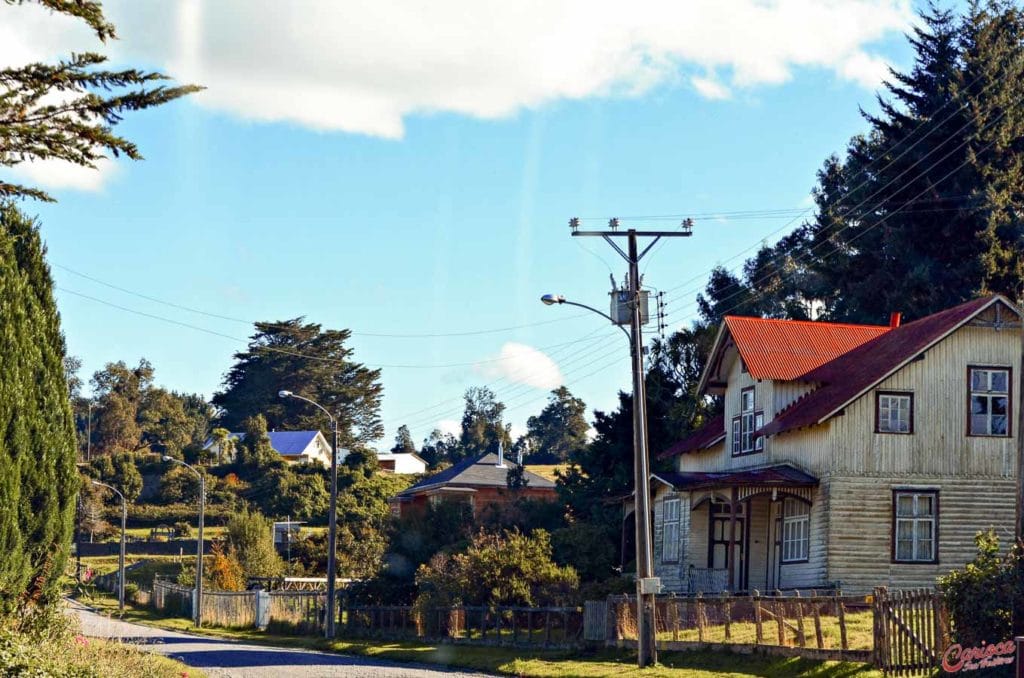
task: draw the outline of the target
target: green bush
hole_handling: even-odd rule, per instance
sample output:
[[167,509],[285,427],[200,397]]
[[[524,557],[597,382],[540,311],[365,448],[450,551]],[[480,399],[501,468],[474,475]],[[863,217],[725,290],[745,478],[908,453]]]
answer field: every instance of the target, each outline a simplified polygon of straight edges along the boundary
[[545,530],[537,530],[529,536],[513,530],[497,534],[478,533],[464,552],[455,554],[439,553],[417,570],[416,581],[419,592],[416,603],[420,609],[458,605],[474,605],[557,606],[572,603],[579,583],[578,575],[570,566],[558,566],[553,560],[550,537]]
[[1015,614],[1019,627],[1024,619],[1024,545],[1019,543],[1001,555],[999,539],[993,530],[975,536],[978,555],[962,569],[952,571],[938,581],[950,614],[953,637],[963,646],[978,646],[1010,639],[1014,631],[1013,624]]
[[192,529],[189,523],[184,521],[179,521],[174,524],[174,532],[176,537],[182,539],[188,539],[192,537]]
[[[197,520],[198,512],[198,506],[194,503],[185,504],[157,505],[148,504],[128,506],[128,527],[154,527],[170,525],[180,522],[187,522],[191,523]],[[231,508],[226,506],[207,505],[205,512],[205,525],[225,525],[232,513]],[[104,516],[107,520],[120,522],[120,508],[115,506],[105,508]]]
[[137,601],[140,588],[137,583],[127,582],[125,584],[125,600],[130,603],[136,603]]

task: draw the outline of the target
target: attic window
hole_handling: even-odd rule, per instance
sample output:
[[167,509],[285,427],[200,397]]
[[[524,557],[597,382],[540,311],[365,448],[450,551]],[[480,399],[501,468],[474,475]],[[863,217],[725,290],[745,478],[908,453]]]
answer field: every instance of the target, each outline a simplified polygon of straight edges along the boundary
[[880,392],[876,393],[876,433],[913,434],[913,394],[909,393]]
[[763,436],[755,436],[754,433],[763,426],[764,422],[763,412],[755,411],[755,394],[753,386],[740,391],[740,414],[732,419],[732,452],[734,456],[763,451]]

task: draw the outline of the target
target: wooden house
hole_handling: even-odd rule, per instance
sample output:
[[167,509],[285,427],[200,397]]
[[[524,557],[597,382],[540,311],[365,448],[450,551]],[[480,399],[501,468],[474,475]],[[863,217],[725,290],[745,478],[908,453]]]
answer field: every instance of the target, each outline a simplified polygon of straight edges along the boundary
[[673,471],[652,476],[656,572],[668,592],[810,589],[837,586],[848,592],[868,592],[875,586],[904,587],[934,586],[937,577],[974,558],[974,534],[994,527],[1005,541],[1012,539],[1015,508],[1017,391],[1021,355],[1020,318],[1017,309],[1002,296],[988,296],[902,325],[896,313],[887,327],[727,316],[721,327],[699,386],[700,394],[722,396],[724,412],[660,455],[673,460]]
[[523,473],[526,486],[513,491],[508,489],[508,474],[517,463],[506,459],[499,454],[490,453],[474,458],[470,458],[423,479],[391,498],[390,504],[393,515],[404,516],[416,511],[423,511],[427,505],[443,502],[467,502],[475,515],[491,506],[501,507],[520,499],[551,501],[556,499],[555,483],[525,469]]

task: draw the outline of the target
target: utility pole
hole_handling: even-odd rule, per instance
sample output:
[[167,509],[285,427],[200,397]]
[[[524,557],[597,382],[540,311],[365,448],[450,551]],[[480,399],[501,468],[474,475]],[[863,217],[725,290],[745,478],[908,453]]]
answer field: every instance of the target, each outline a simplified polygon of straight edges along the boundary
[[[638,664],[641,669],[657,662],[655,635],[655,594],[660,591],[660,582],[653,574],[653,546],[650,503],[650,478],[643,355],[641,283],[638,264],[662,237],[688,237],[692,235],[692,220],[684,220],[681,231],[638,231],[632,228],[620,232],[618,219],[611,219],[607,231],[579,231],[579,220],[575,218],[569,221],[573,237],[601,237],[628,263],[628,295],[633,387],[634,480],[636,538],[638,653]],[[638,247],[638,237],[653,238],[641,252]],[[627,237],[627,247],[625,252],[615,241],[617,237]]]

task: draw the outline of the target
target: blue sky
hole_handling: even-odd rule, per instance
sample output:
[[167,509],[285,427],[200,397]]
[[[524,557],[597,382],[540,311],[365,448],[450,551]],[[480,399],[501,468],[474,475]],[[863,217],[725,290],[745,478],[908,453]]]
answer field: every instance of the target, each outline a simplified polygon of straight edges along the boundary
[[[598,227],[611,215],[638,227],[673,226],[680,220],[629,220],[629,216],[698,215],[692,238],[666,241],[645,264],[645,283],[667,293],[670,326],[677,327],[693,317],[695,295],[713,264],[739,265],[733,257],[786,225],[787,219],[727,219],[715,213],[806,206],[820,163],[864,127],[857,106],[871,109],[881,61],[905,68],[910,56],[901,34],[910,19],[905,4],[880,1],[840,3],[832,14],[800,13],[822,23],[787,29],[796,3],[753,5],[721,17],[697,2],[694,32],[714,34],[722,21],[761,22],[783,33],[755,44],[693,46],[690,36],[650,33],[626,54],[584,54],[571,65],[557,30],[528,52],[516,52],[516,31],[538,32],[538,21],[492,26],[493,68],[477,66],[492,47],[478,39],[424,67],[409,67],[396,55],[345,52],[331,36],[361,17],[366,35],[382,20],[401,34],[403,22],[360,4],[306,4],[323,12],[291,18],[269,65],[246,51],[259,25],[237,27],[191,2],[112,4],[109,13],[122,29],[115,57],[163,69],[211,88],[197,98],[129,117],[119,130],[140,144],[146,162],[117,162],[87,176],[51,167],[32,168],[28,177],[51,187],[60,203],[27,206],[42,221],[70,351],[83,359],[86,376],[108,361],[150,359],[162,386],[212,395],[243,341],[252,329],[244,321],[303,317],[328,327],[352,329],[356,359],[383,370],[386,448],[399,424],[409,423],[417,440],[459,418],[464,388],[488,383],[509,407],[509,418],[519,430],[543,405],[549,388],[563,382],[593,408],[613,407],[616,389],[629,387],[629,360],[622,334],[599,318],[537,301],[546,291],[605,308],[610,272],[621,279],[625,266],[603,241],[569,237],[568,218],[579,215]],[[0,61],[52,57],[59,45],[28,38],[54,21],[77,42],[88,38],[58,19],[30,14],[18,28],[23,48],[0,48]],[[456,9],[441,10],[429,30],[457,42],[465,17]],[[308,70],[318,56],[351,65],[321,73]],[[590,22],[596,36],[607,36],[618,18]],[[301,69],[285,78],[277,61]],[[410,61],[434,55],[427,43]],[[653,10],[647,26],[666,21]]]

